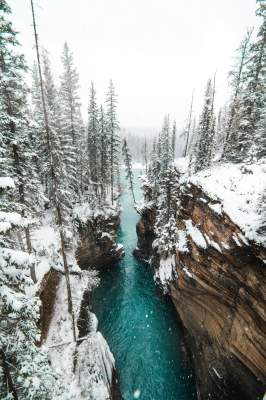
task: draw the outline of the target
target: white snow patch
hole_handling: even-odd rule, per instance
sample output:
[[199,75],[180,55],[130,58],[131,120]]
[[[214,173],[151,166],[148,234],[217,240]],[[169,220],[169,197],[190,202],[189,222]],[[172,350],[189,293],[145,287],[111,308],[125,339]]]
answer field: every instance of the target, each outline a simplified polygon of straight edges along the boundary
[[221,163],[209,169],[200,172],[190,177],[188,181],[200,187],[214,200],[222,202],[223,210],[232,220],[236,224],[240,227],[246,238],[262,244],[266,242],[266,235],[258,232],[263,223],[263,216],[258,206],[260,197],[265,189],[266,183],[266,166],[265,162],[261,162],[250,165],[226,163]]
[[156,270],[155,274],[155,278],[159,279],[162,285],[165,285],[171,281],[176,277],[175,262],[175,255],[171,255],[165,259],[161,259],[159,268]]
[[184,174],[188,171],[189,163],[189,158],[188,156],[186,157],[181,157],[176,159],[175,158],[174,165],[178,171],[182,174]]
[[180,252],[188,252],[187,241],[187,236],[186,231],[182,230],[178,230],[178,241],[176,245],[177,250]]
[[8,177],[0,177],[0,186],[2,189],[11,188],[15,188],[14,180],[12,178]]
[[191,278],[193,278],[193,274],[186,268],[188,267],[184,267],[183,270],[186,275]]
[[215,212],[220,215],[222,214],[222,205],[220,203],[216,203],[214,204],[209,204],[209,208],[210,208]]
[[185,222],[188,234],[189,234],[196,245],[204,249],[208,248],[207,247],[207,244],[203,235],[199,229],[195,226],[193,226],[191,219],[183,221]]

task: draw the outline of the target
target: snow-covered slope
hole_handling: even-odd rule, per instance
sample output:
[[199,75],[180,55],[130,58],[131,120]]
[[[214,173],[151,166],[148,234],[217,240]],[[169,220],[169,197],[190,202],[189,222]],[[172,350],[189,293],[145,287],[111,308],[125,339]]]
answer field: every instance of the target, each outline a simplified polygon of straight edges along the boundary
[[231,219],[234,223],[238,225],[245,235],[247,239],[252,240],[260,244],[265,244],[266,240],[265,234],[259,232],[263,222],[263,215],[259,206],[261,197],[266,188],[266,163],[253,164],[249,165],[225,163],[227,164],[218,164],[212,168],[200,172],[189,178],[189,182],[200,187],[214,200],[221,203],[221,207],[217,203],[216,212],[224,211]]

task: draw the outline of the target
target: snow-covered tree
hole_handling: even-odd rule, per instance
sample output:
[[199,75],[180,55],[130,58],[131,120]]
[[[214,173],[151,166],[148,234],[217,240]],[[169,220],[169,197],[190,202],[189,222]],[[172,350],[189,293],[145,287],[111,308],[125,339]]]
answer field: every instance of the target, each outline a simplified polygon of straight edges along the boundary
[[74,65],[73,55],[69,49],[67,44],[65,42],[62,55],[63,73],[61,76],[61,81],[59,97],[61,109],[61,123],[62,137],[64,141],[65,147],[64,151],[66,164],[65,167],[67,170],[69,178],[72,177],[70,185],[77,194],[80,182],[78,178],[79,176],[77,170],[81,167],[79,164],[80,160],[78,155],[81,150],[81,143],[84,133],[84,128],[80,110],[80,99],[78,94],[79,84],[79,79],[78,74]]
[[88,113],[88,128],[87,132],[88,154],[88,158],[90,169],[90,181],[95,192],[96,197],[98,195],[99,175],[99,152],[100,154],[99,145],[100,145],[99,134],[98,107],[96,101],[96,93],[93,82],[91,82],[89,102]]
[[251,45],[250,52],[250,60],[247,67],[246,81],[241,102],[240,115],[239,132],[238,143],[239,141],[238,152],[238,159],[241,161],[252,161],[257,159],[256,155],[257,149],[255,133],[262,117],[266,99],[266,39],[266,22],[265,1],[259,1],[260,7],[258,11],[263,20],[256,41]]
[[[0,234],[0,358],[0,399],[51,399],[53,395],[58,389],[55,373],[51,369],[49,365],[47,355],[37,348],[36,343],[40,337],[37,328],[38,323],[40,302],[37,297],[33,295],[33,283],[30,272],[35,262],[34,256],[19,249],[19,235],[29,223],[28,219],[22,217],[17,211],[17,204],[13,201],[14,193],[9,193],[14,187],[13,180],[8,177],[0,177],[0,219],[1,223]],[[0,2],[0,11],[4,3]]]
[[110,155],[110,173],[111,195],[111,200],[113,205],[114,200],[115,184],[115,180],[119,166],[119,158],[120,140],[118,132],[119,132],[119,124],[117,118],[117,111],[116,113],[117,105],[117,101],[113,83],[114,82],[110,81],[106,101],[106,108],[107,106],[106,114],[107,130],[109,137],[110,149],[109,147]]
[[223,154],[223,159],[230,161],[239,161],[239,151],[240,141],[239,135],[240,117],[243,92],[245,85],[247,71],[247,67],[250,56],[250,45],[252,33],[252,30],[248,30],[237,51],[237,61],[235,66],[230,72],[229,77],[231,78],[230,81],[233,91],[232,99],[229,106],[228,119],[225,132],[226,134],[225,144]]
[[172,130],[171,145],[172,155],[171,159],[172,157],[172,162],[174,162],[176,154],[176,121],[174,121],[173,124]]
[[132,159],[129,148],[128,147],[126,139],[123,139],[122,147],[122,151],[124,158],[125,167],[126,175],[126,179],[127,179],[129,183],[129,187],[133,198],[134,203],[136,203],[134,192],[134,179],[132,167]]
[[99,115],[99,133],[100,147],[99,145],[100,151],[100,170],[101,192],[101,198],[105,198],[108,187],[110,183],[110,178],[109,163],[110,159],[109,154],[110,146],[108,133],[107,129],[106,116],[102,105],[101,104]]
[[214,161],[218,161],[221,159],[223,152],[224,145],[228,120],[227,110],[227,106],[223,106],[225,107],[220,108],[217,119],[217,126],[214,138],[213,147],[213,149]]
[[212,83],[211,79],[208,79],[207,85],[205,93],[204,104],[202,112],[200,117],[199,124],[197,130],[197,144],[195,150],[194,171],[196,172],[203,169],[208,168],[211,164],[212,153],[213,141],[215,130],[214,100],[214,87]]

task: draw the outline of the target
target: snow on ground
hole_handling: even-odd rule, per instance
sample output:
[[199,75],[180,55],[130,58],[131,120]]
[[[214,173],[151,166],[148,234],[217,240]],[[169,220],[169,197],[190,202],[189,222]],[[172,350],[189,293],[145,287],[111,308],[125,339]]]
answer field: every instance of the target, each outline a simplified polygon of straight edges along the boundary
[[[266,163],[261,163],[249,165],[239,164],[230,164],[226,163],[217,165],[207,170],[202,171],[189,178],[189,182],[201,187],[211,198],[222,203],[222,209],[232,220],[236,224],[237,224],[248,239],[253,240],[258,243],[265,243],[266,239],[265,234],[259,234],[258,229],[263,225],[262,217],[259,206],[259,198],[266,189]],[[221,208],[214,204],[209,206],[217,212],[221,212]]]
[[101,216],[107,219],[110,217],[116,217],[119,213],[119,207],[117,203],[115,202],[113,206],[111,204],[107,204],[102,207],[92,208],[90,203],[88,202],[84,202],[84,203],[76,205],[73,211],[73,213],[74,217],[78,218],[81,222],[86,223],[87,221],[98,217]]
[[186,157],[181,157],[176,159],[175,158],[174,165],[178,171],[182,174],[184,174],[188,171],[189,165],[189,158],[188,156]]
[[194,225],[193,225],[191,220],[185,220],[186,228],[188,233],[197,246],[201,247],[201,248],[205,249],[207,248],[207,244],[205,239],[203,235],[198,228]]
[[9,188],[14,190],[15,186],[13,179],[9,177],[0,177],[0,188],[5,189]]

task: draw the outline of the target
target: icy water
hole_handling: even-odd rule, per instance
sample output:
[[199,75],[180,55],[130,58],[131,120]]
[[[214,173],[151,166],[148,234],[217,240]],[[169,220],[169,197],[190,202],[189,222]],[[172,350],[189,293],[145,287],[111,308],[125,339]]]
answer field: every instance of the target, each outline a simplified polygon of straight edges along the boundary
[[[132,254],[137,242],[136,231],[136,224],[139,218],[133,207],[129,191],[124,188],[121,200],[123,209],[121,219],[121,226],[118,239],[124,246],[125,252],[125,258],[116,266],[102,273],[101,278],[101,283],[94,293],[94,309],[99,320],[99,330],[104,334],[115,357],[120,388],[124,400],[136,399],[147,400],[189,400],[196,399],[195,388],[190,369],[184,359],[184,353],[182,349],[182,336],[173,306],[170,300],[155,287],[151,268],[135,259]],[[136,181],[136,197],[141,198],[141,192]]]

